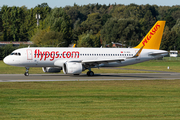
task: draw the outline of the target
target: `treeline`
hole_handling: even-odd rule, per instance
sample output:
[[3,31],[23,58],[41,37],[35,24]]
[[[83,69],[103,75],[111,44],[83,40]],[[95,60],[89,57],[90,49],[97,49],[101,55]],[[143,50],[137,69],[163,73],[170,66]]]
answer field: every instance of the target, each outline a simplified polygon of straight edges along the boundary
[[[180,50],[180,6],[176,6],[168,7],[170,6],[145,5],[138,5],[134,4],[126,5],[117,4],[109,5],[91,4],[80,6],[76,4],[73,6],[67,6],[63,8],[50,8],[47,3],[43,3],[32,8],[28,10],[26,6],[19,7],[13,6],[14,7],[2,6],[0,10],[0,41],[32,41],[38,46],[57,46],[62,47],[69,46],[69,44],[75,43],[79,47],[98,47],[108,45],[106,44],[112,45],[112,42],[116,42],[124,44],[127,47],[134,47],[140,42],[157,20],[166,20],[166,25],[163,36],[161,45],[161,49],[168,50],[174,50],[172,49]],[[38,12],[41,15],[40,24],[37,28],[37,21],[35,16]]]

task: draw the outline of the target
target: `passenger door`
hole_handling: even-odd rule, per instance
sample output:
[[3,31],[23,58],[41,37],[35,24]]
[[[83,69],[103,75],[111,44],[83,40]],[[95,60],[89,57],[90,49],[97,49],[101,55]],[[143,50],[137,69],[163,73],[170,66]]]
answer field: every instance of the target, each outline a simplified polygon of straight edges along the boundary
[[27,60],[33,60],[33,54],[31,49],[27,49]]

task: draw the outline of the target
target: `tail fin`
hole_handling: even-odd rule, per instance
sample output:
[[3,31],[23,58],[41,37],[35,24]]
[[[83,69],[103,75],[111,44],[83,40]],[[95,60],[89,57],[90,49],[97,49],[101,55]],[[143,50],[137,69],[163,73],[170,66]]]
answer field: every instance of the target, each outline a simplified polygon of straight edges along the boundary
[[163,33],[165,24],[166,21],[157,21],[156,23],[151,29],[148,33],[140,43],[138,46],[134,47],[135,48],[142,48],[140,47],[144,46],[144,49],[155,49],[159,50],[159,48],[160,46]]

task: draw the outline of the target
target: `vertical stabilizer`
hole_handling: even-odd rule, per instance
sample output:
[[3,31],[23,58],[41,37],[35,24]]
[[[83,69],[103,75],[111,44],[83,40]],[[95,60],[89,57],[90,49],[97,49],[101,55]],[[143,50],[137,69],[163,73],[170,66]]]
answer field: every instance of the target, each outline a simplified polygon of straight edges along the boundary
[[138,46],[134,47],[135,48],[141,48],[143,46],[145,47],[142,49],[155,49],[159,50],[159,48],[160,46],[163,33],[165,24],[166,21],[157,21],[155,24],[144,38],[140,43]]

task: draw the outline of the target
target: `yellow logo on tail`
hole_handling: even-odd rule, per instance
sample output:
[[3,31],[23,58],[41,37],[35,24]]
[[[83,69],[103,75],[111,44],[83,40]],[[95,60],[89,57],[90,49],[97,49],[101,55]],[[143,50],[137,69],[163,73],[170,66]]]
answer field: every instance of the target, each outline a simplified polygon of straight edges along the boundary
[[144,46],[144,49],[155,49],[159,50],[159,48],[160,46],[163,33],[165,24],[166,21],[157,21],[156,23],[151,29],[141,42],[138,46],[134,47],[137,48],[142,48],[140,47]]

